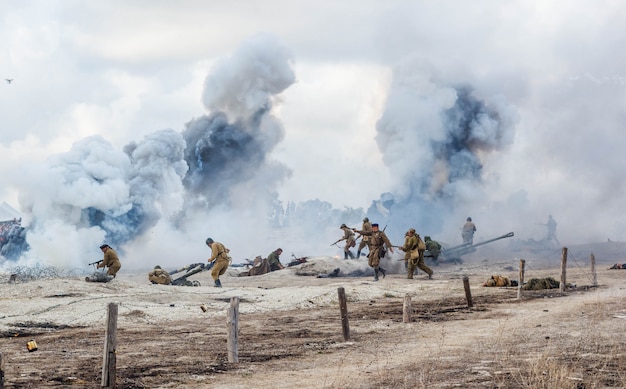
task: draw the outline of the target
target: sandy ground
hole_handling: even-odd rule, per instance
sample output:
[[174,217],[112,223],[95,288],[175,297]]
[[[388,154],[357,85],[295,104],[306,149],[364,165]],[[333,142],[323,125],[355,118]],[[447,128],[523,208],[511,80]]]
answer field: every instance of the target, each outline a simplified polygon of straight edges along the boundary
[[[517,288],[486,288],[481,286],[492,273],[518,279],[518,259],[485,259],[478,255],[461,265],[445,264],[434,267],[436,277],[428,281],[423,273],[408,281],[398,260],[386,262],[396,272],[375,283],[370,275],[359,277],[321,278],[297,274],[325,274],[340,266],[342,274],[369,270],[364,259],[344,261],[327,257],[310,258],[308,263],[257,277],[237,277],[238,269],[232,268],[222,278],[223,288],[214,288],[208,271],[190,277],[203,285],[198,287],[150,285],[146,272],[122,273],[111,283],[86,283],[83,276],[21,279],[9,284],[9,274],[0,274],[0,346],[6,388],[39,387],[100,387],[107,309],[108,303],[118,303],[117,344],[117,388],[343,388],[560,387],[565,388],[626,387],[626,345],[623,335],[626,324],[625,286],[626,270],[607,270],[616,259],[601,256],[596,266],[598,286],[594,286],[587,259],[568,262],[567,281],[577,286],[559,294],[558,290],[526,292],[517,300]],[[226,315],[232,297],[240,297],[239,363],[228,363],[226,345]],[[527,261],[526,280],[535,277],[560,277],[559,261],[541,259]],[[345,288],[351,340],[343,339],[337,289]],[[412,300],[411,321],[403,324],[403,303],[407,294]],[[462,278],[469,278],[473,307],[468,308]],[[39,350],[29,353],[25,344],[35,339]]]

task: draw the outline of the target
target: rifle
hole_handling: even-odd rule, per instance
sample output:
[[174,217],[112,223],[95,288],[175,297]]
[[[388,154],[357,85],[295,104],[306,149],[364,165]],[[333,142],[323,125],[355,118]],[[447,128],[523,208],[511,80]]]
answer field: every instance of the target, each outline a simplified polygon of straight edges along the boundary
[[99,260],[98,260],[94,262],[87,264],[90,265],[94,265],[94,269],[97,269],[96,265],[104,261],[103,260],[103,259]]
[[346,239],[344,238],[342,238],[338,240],[330,245],[330,246],[335,245],[341,241]]

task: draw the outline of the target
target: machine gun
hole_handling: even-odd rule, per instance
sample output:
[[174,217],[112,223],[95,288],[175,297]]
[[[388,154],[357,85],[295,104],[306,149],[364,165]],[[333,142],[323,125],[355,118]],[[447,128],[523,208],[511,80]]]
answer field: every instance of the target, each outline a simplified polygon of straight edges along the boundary
[[97,269],[97,265],[102,262],[103,262],[103,259],[99,259],[101,260],[98,260],[94,262],[87,264],[89,265],[93,265],[95,269]]
[[[509,233],[487,240],[474,244],[469,243],[465,243],[460,245],[449,248],[443,248],[439,256],[439,262],[445,262],[462,263],[461,256],[476,251],[476,247],[477,247],[502,239],[508,238],[514,236],[514,232],[509,232]],[[426,250],[425,257],[431,257],[433,256],[429,254]]]

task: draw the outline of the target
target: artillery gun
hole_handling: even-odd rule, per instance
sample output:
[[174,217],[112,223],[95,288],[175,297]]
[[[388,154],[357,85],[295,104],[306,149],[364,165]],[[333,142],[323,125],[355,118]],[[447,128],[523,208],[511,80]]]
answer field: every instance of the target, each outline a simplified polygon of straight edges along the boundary
[[443,248],[441,252],[437,258],[433,255],[426,251],[424,257],[426,258],[430,258],[435,264],[452,262],[450,263],[462,263],[461,256],[471,253],[475,251],[477,247],[502,239],[503,239],[515,236],[513,232],[509,232],[509,233],[487,240],[474,244],[469,243],[465,243],[460,245],[448,248]]

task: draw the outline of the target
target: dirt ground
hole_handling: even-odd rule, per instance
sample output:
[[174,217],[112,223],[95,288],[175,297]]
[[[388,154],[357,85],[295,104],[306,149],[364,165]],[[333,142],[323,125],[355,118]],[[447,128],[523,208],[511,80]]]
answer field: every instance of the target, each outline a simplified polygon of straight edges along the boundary
[[[625,287],[626,270],[607,270],[612,262],[597,263],[597,287],[584,261],[568,264],[567,281],[576,286],[566,290],[524,291],[520,300],[515,287],[489,288],[481,286],[493,273],[518,279],[517,260],[495,261],[436,266],[434,280],[427,280],[423,272],[410,281],[399,271],[373,283],[372,277],[319,278],[297,275],[296,267],[256,277],[237,277],[234,270],[222,277],[223,288],[214,288],[207,271],[192,277],[203,285],[198,287],[150,285],[145,273],[124,274],[108,284],[86,283],[82,277],[23,279],[8,284],[8,275],[0,274],[0,352],[4,366],[5,388],[77,387],[100,388],[108,303],[118,303],[116,384],[118,388],[387,388],[626,388]],[[228,363],[226,317],[231,297],[239,297],[239,363]],[[350,340],[344,342],[338,300],[338,288],[344,288],[347,300]],[[560,277],[560,266],[541,266],[531,261],[524,277]],[[403,324],[403,305],[406,294],[412,298],[411,322]],[[473,307],[468,308],[462,277],[469,278]],[[26,346],[29,340],[35,340],[39,349],[29,353]],[[326,258],[327,268],[333,267],[332,259]]]

